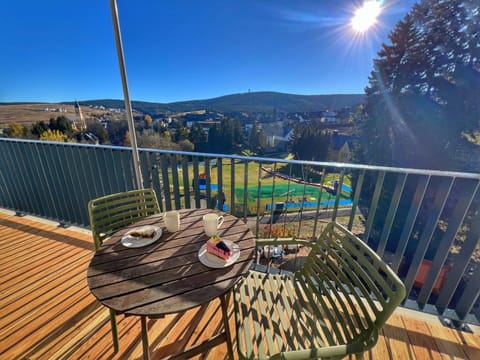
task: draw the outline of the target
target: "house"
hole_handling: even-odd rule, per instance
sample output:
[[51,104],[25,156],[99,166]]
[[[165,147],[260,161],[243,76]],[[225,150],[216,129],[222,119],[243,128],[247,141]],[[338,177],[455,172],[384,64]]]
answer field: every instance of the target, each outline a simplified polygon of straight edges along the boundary
[[336,131],[332,134],[330,150],[329,153],[329,158],[331,161],[340,162],[346,163],[350,161],[352,157],[353,147],[353,142],[357,139],[353,136],[339,133]]
[[262,129],[265,136],[266,140],[267,147],[272,148],[278,148],[284,149],[287,145],[291,138],[293,134],[293,128],[284,125],[283,121],[278,121],[278,122],[266,124],[262,124]]
[[322,113],[321,122],[324,123],[335,123],[336,121],[337,114],[338,113],[329,111],[325,111]]

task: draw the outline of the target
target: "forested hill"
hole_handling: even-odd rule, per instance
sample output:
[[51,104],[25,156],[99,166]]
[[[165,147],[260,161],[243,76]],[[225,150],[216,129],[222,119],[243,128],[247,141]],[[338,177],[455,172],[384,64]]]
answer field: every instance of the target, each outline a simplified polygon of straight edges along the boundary
[[[137,110],[146,113],[154,114],[168,111],[175,112],[201,110],[205,110],[225,112],[237,112],[241,111],[250,112],[272,112],[274,109],[279,112],[306,112],[319,111],[327,109],[339,109],[346,106],[356,106],[363,103],[365,96],[362,94],[343,94],[321,95],[297,95],[273,92],[253,92],[249,93],[235,94],[204,100],[197,100],[168,103],[157,103],[137,101],[132,101],[132,107]],[[80,101],[81,105],[102,105],[109,108],[123,108],[124,104],[123,100],[92,100],[88,101]]]

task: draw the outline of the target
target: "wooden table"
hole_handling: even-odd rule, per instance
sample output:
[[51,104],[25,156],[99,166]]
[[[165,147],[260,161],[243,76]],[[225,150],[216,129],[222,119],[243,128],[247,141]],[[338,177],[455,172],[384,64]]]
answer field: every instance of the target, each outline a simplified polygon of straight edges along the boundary
[[[211,339],[210,344],[199,345],[185,351],[188,356],[204,352],[208,347],[212,347],[226,341],[230,357],[233,357],[227,315],[227,305],[226,296],[234,285],[249,269],[254,258],[255,249],[254,236],[244,222],[234,216],[217,212],[226,218],[219,231],[219,235],[238,244],[241,250],[239,260],[227,268],[216,269],[207,267],[200,262],[197,255],[200,248],[208,239],[203,230],[203,215],[214,211],[207,209],[181,209],[181,226],[178,232],[170,233],[166,230],[161,215],[155,215],[142,220],[112,235],[95,254],[90,263],[87,275],[88,284],[92,293],[101,303],[117,312],[141,317],[144,358],[149,359],[148,337],[146,323],[146,318],[181,312],[207,303],[220,296],[225,331]],[[142,225],[157,225],[162,227],[164,233],[159,240],[152,244],[139,248],[127,248],[120,243],[122,235],[133,228]]]

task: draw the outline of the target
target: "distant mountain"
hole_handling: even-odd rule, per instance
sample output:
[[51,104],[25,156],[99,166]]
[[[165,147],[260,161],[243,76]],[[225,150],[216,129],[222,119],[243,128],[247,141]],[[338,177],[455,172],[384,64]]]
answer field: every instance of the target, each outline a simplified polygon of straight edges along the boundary
[[[132,107],[137,110],[145,113],[154,114],[166,112],[178,112],[200,110],[206,110],[224,112],[272,112],[275,108],[277,112],[306,112],[319,111],[327,109],[339,109],[346,106],[356,106],[364,102],[365,94],[343,94],[321,95],[298,95],[273,92],[250,92],[252,93],[233,94],[205,100],[197,100],[167,103],[157,103],[138,101],[132,101]],[[80,105],[104,106],[108,108],[123,108],[124,104],[123,100],[113,100],[105,99],[101,100],[80,101]]]

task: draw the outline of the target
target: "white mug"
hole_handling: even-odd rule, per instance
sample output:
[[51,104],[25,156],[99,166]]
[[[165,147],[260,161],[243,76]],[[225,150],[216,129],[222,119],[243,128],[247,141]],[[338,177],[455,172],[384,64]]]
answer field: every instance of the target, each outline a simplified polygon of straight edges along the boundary
[[175,232],[179,230],[180,224],[180,213],[177,211],[174,210],[164,213],[163,217],[166,228],[169,232]]
[[217,234],[219,228],[220,228],[224,221],[224,217],[222,216],[218,216],[218,215],[214,213],[210,213],[203,216],[204,226],[204,230],[207,236],[212,237],[212,236]]

